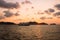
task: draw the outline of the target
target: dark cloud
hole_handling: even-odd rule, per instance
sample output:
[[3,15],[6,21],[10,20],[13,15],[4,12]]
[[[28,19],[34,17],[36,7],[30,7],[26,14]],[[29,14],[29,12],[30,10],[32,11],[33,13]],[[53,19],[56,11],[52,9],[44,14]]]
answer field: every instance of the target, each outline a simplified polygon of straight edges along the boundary
[[41,12],[37,12],[38,16],[39,15],[43,14],[42,15],[45,13]]
[[10,17],[14,15],[12,12],[8,11],[4,11],[5,15],[3,16]]
[[27,3],[31,4],[31,2],[27,0],[24,2]]
[[5,18],[4,17],[4,16],[0,16],[0,20]]
[[15,16],[19,16],[21,14],[16,13]]
[[33,5],[31,8],[34,9]]
[[53,12],[55,12],[55,10],[50,8],[50,9],[47,10],[52,13]]
[[48,10],[43,11],[46,13],[48,13]]
[[60,16],[57,16],[57,18],[60,18]]
[[51,15],[51,13],[49,13],[49,10],[45,10],[44,12],[49,15]]
[[60,12],[57,12],[52,15],[56,16],[60,16]]
[[23,4],[33,4],[29,1],[27,0],[23,2],[21,3]]
[[47,17],[47,19],[53,19],[53,17]]
[[18,10],[15,14],[15,16],[19,16],[20,15]]
[[19,6],[19,4],[17,3],[7,3],[6,1],[2,0],[0,0],[0,7],[3,8],[18,8]]
[[53,17],[41,17],[39,18],[43,20],[48,19],[53,19]]
[[55,10],[50,8],[50,9],[44,11],[45,13],[51,15],[51,13],[55,12]]
[[40,17],[40,19],[45,20],[47,18],[45,17]]
[[40,14],[40,12],[37,12],[37,14]]
[[18,12],[14,14],[8,10],[9,11],[4,11],[5,15],[3,16],[10,17],[14,15],[15,16],[19,16],[20,14]]
[[56,7],[59,11],[60,9],[60,4],[57,4],[53,7]]

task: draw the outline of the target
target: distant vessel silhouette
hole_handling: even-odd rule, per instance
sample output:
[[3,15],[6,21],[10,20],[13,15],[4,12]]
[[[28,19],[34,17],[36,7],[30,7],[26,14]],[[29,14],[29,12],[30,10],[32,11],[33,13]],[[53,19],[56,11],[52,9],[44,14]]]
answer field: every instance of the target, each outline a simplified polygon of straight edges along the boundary
[[17,25],[22,26],[29,26],[31,24],[27,23],[20,23]]

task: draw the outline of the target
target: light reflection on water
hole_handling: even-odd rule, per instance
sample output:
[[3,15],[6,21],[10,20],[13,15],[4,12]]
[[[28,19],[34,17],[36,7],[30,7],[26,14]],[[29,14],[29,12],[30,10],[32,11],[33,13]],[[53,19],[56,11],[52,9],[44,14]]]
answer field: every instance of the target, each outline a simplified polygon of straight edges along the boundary
[[0,25],[0,40],[60,40],[60,26],[58,25],[37,25],[25,26],[12,25]]

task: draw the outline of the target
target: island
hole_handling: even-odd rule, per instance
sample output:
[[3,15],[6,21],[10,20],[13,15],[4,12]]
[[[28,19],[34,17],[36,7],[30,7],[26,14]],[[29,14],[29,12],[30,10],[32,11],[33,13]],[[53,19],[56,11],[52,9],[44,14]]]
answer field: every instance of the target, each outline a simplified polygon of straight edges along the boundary
[[30,25],[38,25],[38,23],[36,22],[29,22]]
[[20,23],[17,25],[22,26],[27,26],[31,25],[27,22],[25,23]]
[[51,23],[50,25],[57,25],[55,23]]
[[17,25],[21,26],[25,26],[36,25],[49,25],[47,23],[43,23],[31,22],[28,22],[24,23],[20,23]]
[[9,22],[0,22],[0,25],[17,25],[15,23]]
[[41,22],[43,23],[39,23],[39,25],[49,25],[47,23]]
[[[36,25],[49,25],[47,23],[41,22],[43,23],[31,22],[25,22],[17,24],[16,24],[12,22],[0,22],[0,25],[4,24],[5,25],[14,25],[25,26]],[[54,25],[56,24],[52,24],[50,25]]]

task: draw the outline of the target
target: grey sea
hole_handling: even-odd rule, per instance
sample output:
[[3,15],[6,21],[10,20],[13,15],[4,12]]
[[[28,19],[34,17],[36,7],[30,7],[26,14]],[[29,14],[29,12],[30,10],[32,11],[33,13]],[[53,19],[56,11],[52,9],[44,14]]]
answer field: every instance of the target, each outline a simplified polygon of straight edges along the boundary
[[25,26],[12,25],[0,25],[0,40],[60,40],[60,25],[37,25]]

